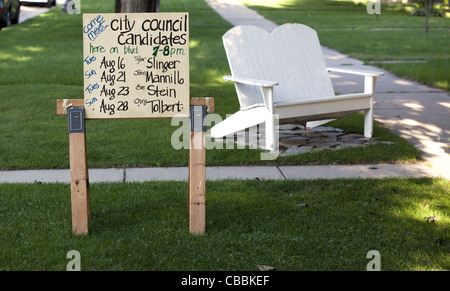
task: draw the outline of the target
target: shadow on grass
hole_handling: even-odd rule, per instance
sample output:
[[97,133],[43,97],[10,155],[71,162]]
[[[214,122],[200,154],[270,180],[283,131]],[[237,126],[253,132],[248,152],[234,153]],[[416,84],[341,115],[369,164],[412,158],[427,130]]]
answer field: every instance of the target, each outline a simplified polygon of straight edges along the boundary
[[81,253],[83,270],[255,270],[258,264],[274,266],[278,270],[365,270],[367,263],[366,254],[372,249],[381,253],[382,270],[444,270],[450,267],[449,205],[449,181],[430,179],[365,179],[358,180],[272,181],[224,181],[207,183],[206,234],[201,236],[190,235],[187,214],[187,184],[180,182],[92,184],[90,234],[86,236],[71,236],[69,185],[50,184],[0,185],[0,231],[1,252],[0,270],[65,270],[65,254],[70,250],[77,250]]

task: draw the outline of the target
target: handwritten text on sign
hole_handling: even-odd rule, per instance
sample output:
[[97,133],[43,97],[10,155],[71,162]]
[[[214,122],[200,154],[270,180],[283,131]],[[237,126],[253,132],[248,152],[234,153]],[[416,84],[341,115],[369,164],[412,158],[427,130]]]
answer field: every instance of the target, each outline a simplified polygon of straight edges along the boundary
[[87,119],[122,118],[169,118],[179,114],[189,115],[189,26],[187,13],[151,13],[111,14],[83,14],[84,66],[84,99]]

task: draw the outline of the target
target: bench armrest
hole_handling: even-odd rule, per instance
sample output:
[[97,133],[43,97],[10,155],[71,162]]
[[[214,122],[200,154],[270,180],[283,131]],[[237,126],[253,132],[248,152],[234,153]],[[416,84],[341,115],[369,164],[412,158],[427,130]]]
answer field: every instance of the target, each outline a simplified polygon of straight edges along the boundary
[[336,72],[352,74],[360,75],[365,76],[374,77],[383,76],[384,74],[384,72],[379,72],[362,70],[345,68],[329,67],[331,68],[327,68],[329,72]]
[[227,81],[231,81],[244,84],[257,86],[262,87],[272,87],[280,84],[278,82],[263,80],[253,79],[240,77],[230,76],[224,76],[223,79]]

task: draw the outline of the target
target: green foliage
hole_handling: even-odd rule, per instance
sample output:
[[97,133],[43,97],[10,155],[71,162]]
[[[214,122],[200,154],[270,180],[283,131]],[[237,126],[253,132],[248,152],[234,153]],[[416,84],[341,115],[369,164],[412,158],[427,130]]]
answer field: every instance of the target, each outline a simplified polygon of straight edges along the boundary
[[445,17],[445,11],[441,8],[443,8],[445,4],[444,0],[440,8],[436,8],[434,4],[435,4],[435,0],[417,0],[418,8],[414,10],[410,13],[414,16],[426,16],[427,10],[427,4],[429,9],[428,14],[432,17]]
[[[439,9],[432,8],[429,12],[429,16],[434,17],[443,17],[445,16],[445,12]],[[426,9],[424,8],[419,8],[415,10],[411,13],[412,15],[413,16],[426,16]]]

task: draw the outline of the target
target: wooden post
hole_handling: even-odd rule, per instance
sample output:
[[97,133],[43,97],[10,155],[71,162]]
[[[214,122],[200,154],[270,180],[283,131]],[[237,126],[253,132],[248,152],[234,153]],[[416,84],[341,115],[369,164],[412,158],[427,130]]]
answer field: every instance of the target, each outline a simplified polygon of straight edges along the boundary
[[71,189],[72,221],[72,230],[75,235],[84,235],[88,234],[88,221],[90,218],[90,208],[89,185],[87,160],[84,113],[84,107],[68,107],[69,131],[69,141],[70,163]]
[[[84,109],[84,99],[57,99],[57,115],[63,115],[68,114],[69,118],[69,139],[71,186],[72,218],[73,233],[77,235],[88,234],[88,222],[90,218],[90,209],[89,184],[86,145]],[[204,119],[207,112],[211,113],[215,112],[214,98],[208,97],[204,98],[191,98],[191,133],[189,161],[189,189],[188,208],[190,228],[190,233],[195,234],[204,234],[206,222],[205,209],[205,202],[206,198],[205,191],[206,169],[205,136],[206,128],[204,124]]]
[[206,115],[206,106],[191,106],[191,128],[190,143],[189,166],[189,196],[188,207],[190,231],[191,234],[204,234],[205,232],[206,219],[205,210],[206,195],[205,190],[206,171],[205,138],[205,132],[204,119]]

